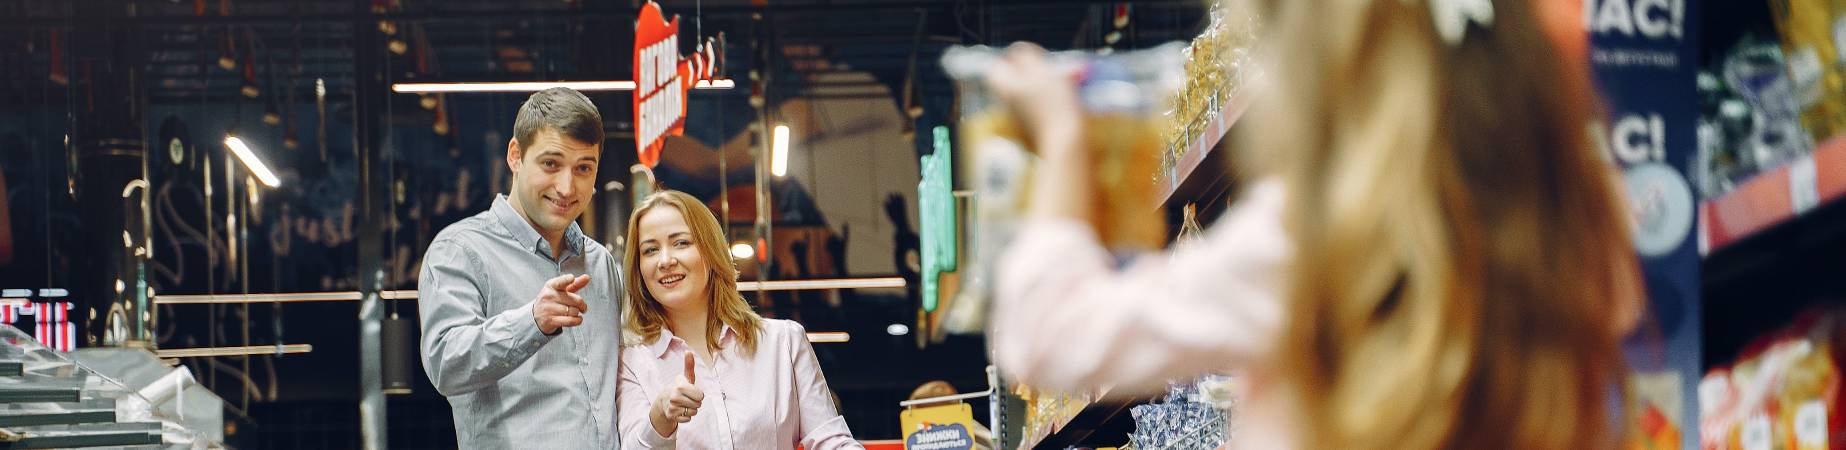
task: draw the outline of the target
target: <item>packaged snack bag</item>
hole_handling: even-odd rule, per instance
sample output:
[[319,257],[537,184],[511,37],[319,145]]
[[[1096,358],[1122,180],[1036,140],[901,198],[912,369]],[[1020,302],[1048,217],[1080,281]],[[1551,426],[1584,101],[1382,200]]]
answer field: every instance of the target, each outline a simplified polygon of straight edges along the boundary
[[1780,33],[1789,75],[1794,83],[1801,109],[1801,122],[1815,142],[1820,142],[1846,131],[1846,0],[1771,0],[1770,4]]
[[1815,310],[1803,314],[1783,329],[1763,337],[1745,349],[1733,365],[1711,369],[1700,384],[1701,420],[1701,448],[1709,450],[1754,450],[1758,449],[1825,450],[1846,449],[1846,441],[1839,432],[1846,423],[1839,408],[1841,374],[1837,344],[1846,331],[1840,327],[1841,317],[1838,312]]

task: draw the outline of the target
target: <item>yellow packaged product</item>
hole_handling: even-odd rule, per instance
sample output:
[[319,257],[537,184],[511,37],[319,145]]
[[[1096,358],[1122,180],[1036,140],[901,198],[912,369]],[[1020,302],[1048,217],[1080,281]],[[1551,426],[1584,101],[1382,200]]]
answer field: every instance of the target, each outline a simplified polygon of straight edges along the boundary
[[1770,0],[1770,4],[1779,30],[1789,75],[1795,86],[1801,114],[1801,122],[1815,143],[1821,142],[1846,130],[1846,0]]
[[[1154,181],[1166,151],[1167,122],[1163,115],[1170,110],[1172,94],[1184,83],[1182,44],[1174,43],[1152,49],[1106,54],[1083,52],[1060,52],[1050,55],[1051,63],[1079,74],[1078,97],[1083,111],[1082,144],[1093,160],[1091,224],[1105,247],[1120,254],[1159,250],[1166,241],[1167,227],[1163,211],[1159,208]],[[979,46],[950,48],[942,59],[945,70],[958,82],[961,117],[957,131],[960,153],[955,159],[963,165],[957,176],[971,193],[972,222],[966,226],[972,239],[962,265],[962,284],[954,307],[985,310],[993,279],[992,271],[998,252],[1010,242],[1031,197],[1029,190],[1038,158],[1012,112],[985,92],[986,71],[1001,57],[999,49]]]

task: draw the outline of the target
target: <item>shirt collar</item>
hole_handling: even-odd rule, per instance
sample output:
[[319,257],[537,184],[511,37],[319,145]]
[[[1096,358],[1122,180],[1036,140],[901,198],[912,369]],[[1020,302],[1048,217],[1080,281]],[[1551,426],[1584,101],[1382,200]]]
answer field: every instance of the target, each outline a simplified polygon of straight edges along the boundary
[[[648,347],[651,353],[658,359],[664,359],[667,355],[668,350],[672,348],[675,342],[682,347],[686,345],[683,340],[677,337],[669,330],[663,326],[660,331],[660,335]],[[720,349],[727,348],[735,340],[737,332],[728,325],[722,325],[718,348]]]
[[[517,242],[529,243],[529,249],[547,258],[553,256],[549,245],[530,222],[511,206],[506,194],[497,194],[490,211]],[[566,246],[564,254],[582,255],[582,241],[584,237],[578,224],[574,222],[565,230],[563,242]]]

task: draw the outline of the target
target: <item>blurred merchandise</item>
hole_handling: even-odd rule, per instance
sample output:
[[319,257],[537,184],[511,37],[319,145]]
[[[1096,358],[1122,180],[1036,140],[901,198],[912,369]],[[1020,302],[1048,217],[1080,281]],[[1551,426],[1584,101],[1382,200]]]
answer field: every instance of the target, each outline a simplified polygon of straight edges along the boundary
[[1635,411],[1629,417],[1629,432],[1623,447],[1629,450],[1672,450],[1681,448],[1683,426],[1674,411],[1680,411],[1684,402],[1682,391],[1684,384],[1678,371],[1651,371],[1632,373],[1628,379],[1631,394],[1635,399]]
[[1229,441],[1232,435],[1228,425],[1235,408],[1236,381],[1232,377],[1208,375],[1194,382],[1171,385],[1165,401],[1132,407],[1131,413],[1135,422],[1135,431],[1129,434],[1135,448],[1147,449],[1194,450],[1218,448]]
[[221,398],[196,383],[188,367],[169,367],[147,349],[119,348],[91,348],[69,353],[49,348],[11,325],[0,326],[0,382],[6,395],[0,399],[0,448],[94,448],[224,449],[224,406]]
[[1258,30],[1257,17],[1243,8],[1228,8],[1221,5],[1214,5],[1205,31],[1184,49],[1185,82],[1174,96],[1172,109],[1165,114],[1164,134],[1168,150],[1162,159],[1161,174],[1171,174],[1195,139],[1203,139],[1208,127],[1232,103],[1232,99],[1242,94],[1247,81],[1259,75],[1254,59],[1256,36]]
[[1073,419],[1098,396],[1041,390],[1023,384],[1012,387],[1012,394],[1023,400],[1027,404],[1021,434],[1026,442],[1036,442],[1057,431],[1057,428]]
[[1787,53],[1786,66],[1798,99],[1801,123],[1814,141],[1822,141],[1846,130],[1846,0],[1775,0],[1768,2],[1781,35],[1782,49]]
[[1760,338],[1744,349],[1735,363],[1713,367],[1698,386],[1701,413],[1700,436],[1701,448],[1708,450],[1744,450],[1767,449],[1818,450],[1846,448],[1846,438],[1840,432],[1845,424],[1840,409],[1840,370],[1837,344],[1842,337],[1841,311],[1817,309],[1802,314],[1787,327]]
[[1795,84],[1784,69],[1784,54],[1772,40],[1747,36],[1713,60],[1717,66],[1700,71],[1697,82],[1701,114],[1698,127],[1698,157],[1694,173],[1702,198],[1714,198],[1730,191],[1739,184],[1765,171],[1811,153],[1814,141],[1801,129],[1798,98]]

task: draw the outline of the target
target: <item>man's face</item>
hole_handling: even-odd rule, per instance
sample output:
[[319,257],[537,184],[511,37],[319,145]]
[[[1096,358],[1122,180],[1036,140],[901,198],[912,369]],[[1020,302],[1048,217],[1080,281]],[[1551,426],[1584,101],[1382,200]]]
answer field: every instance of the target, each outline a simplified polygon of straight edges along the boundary
[[553,236],[566,230],[586,208],[593,193],[600,153],[600,143],[595,144],[580,142],[564,136],[552,128],[544,128],[535,134],[534,142],[523,143],[514,138],[509,144],[507,162],[512,175],[511,204],[544,235]]

